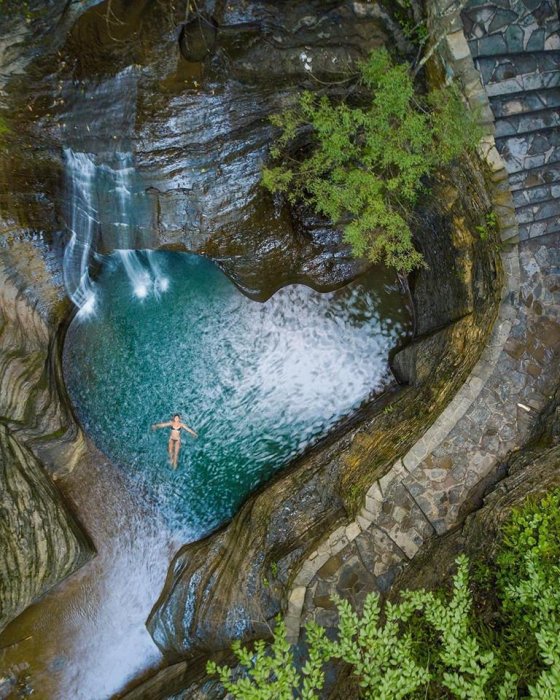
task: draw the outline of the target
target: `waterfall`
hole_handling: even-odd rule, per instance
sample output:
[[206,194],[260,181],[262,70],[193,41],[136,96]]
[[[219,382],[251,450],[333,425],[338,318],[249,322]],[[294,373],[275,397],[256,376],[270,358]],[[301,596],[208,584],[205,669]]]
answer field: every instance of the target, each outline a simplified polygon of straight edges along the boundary
[[152,278],[142,263],[138,252],[131,250],[118,250],[117,252],[125,269],[133,290],[135,296],[141,299],[147,297],[153,285]]
[[63,270],[65,287],[74,304],[85,313],[91,313],[95,307],[95,291],[89,275],[89,262],[92,243],[98,227],[97,210],[97,199],[95,190],[96,166],[89,155],[84,153],[75,153],[69,148],[64,151],[69,187],[69,218],[68,225],[71,236],[64,253]]
[[167,291],[169,287],[169,278],[163,274],[155,258],[153,249],[146,252],[148,262],[154,281],[154,292],[158,297],[163,292]]
[[69,201],[68,227],[70,232],[70,238],[65,250],[63,263],[65,287],[70,297],[84,316],[95,312],[96,301],[95,284],[90,278],[89,269],[91,256],[98,242],[102,242],[104,249],[115,249],[127,273],[135,296],[141,299],[152,293],[157,297],[168,289],[169,282],[150,252],[143,254],[129,248],[136,247],[141,240],[141,227],[137,220],[142,218],[145,199],[137,178],[131,153],[116,152],[104,157],[111,162],[95,163],[91,154],[75,152],[68,147],[64,152],[67,174]]

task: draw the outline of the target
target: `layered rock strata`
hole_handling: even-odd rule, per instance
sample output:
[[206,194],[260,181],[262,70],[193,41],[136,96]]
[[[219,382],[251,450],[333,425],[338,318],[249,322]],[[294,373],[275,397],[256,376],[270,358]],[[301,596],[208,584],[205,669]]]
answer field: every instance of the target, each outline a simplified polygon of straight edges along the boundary
[[0,560],[0,631],[13,618],[53,586],[84,564],[93,554],[93,548],[79,527],[73,515],[61,501],[60,496],[38,461],[4,425],[0,423],[0,540],[2,544]]

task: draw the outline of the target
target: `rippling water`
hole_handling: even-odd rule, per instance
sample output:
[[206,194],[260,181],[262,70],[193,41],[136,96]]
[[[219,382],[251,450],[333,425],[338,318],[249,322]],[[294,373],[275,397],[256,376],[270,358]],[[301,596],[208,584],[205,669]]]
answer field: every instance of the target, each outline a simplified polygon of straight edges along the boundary
[[[167,285],[135,291],[120,256],[108,256],[98,283],[96,315],[74,319],[65,342],[64,362],[67,385],[80,420],[96,445],[143,487],[146,498],[154,501],[169,524],[191,539],[199,538],[232,516],[248,494],[373,393],[381,391],[391,380],[387,362],[388,352],[409,330],[409,315],[403,299],[388,275],[378,269],[339,291],[321,294],[301,285],[286,286],[263,304],[246,298],[211,261],[187,254],[158,253],[150,260],[141,253],[137,262],[153,272],[155,256],[158,272]],[[184,433],[177,471],[168,466],[166,453],[169,430],[150,431],[151,423],[169,420],[175,411],[200,434],[196,441]]]

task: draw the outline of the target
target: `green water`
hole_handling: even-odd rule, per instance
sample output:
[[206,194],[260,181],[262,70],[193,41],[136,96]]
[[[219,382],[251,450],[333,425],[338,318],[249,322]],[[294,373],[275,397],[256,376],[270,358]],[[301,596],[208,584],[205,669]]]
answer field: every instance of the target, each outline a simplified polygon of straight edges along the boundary
[[[232,516],[250,492],[330,429],[334,424],[392,381],[387,362],[388,351],[410,331],[409,314],[392,278],[378,269],[339,291],[321,294],[299,284],[284,288],[263,304],[246,298],[212,262],[193,255],[165,253],[134,254],[135,278],[116,254],[106,258],[97,284],[95,314],[77,316],[69,328],[64,351],[64,369],[68,389],[79,419],[98,447],[124,470],[161,511],[170,526],[182,531],[182,536],[196,540]],[[197,440],[183,434],[178,470],[173,471],[167,463],[168,430],[150,431],[151,423],[168,420],[175,411],[200,434]]]

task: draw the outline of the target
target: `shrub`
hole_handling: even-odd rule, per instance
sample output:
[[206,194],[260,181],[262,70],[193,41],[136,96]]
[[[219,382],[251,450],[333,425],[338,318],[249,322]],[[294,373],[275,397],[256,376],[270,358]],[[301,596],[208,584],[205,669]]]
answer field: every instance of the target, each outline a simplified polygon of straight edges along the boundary
[[[484,649],[472,631],[470,621],[471,601],[468,585],[468,562],[462,556],[458,561],[458,571],[454,579],[453,595],[448,601],[433,593],[424,591],[405,592],[401,603],[382,606],[376,593],[366,596],[362,615],[358,615],[347,601],[336,598],[339,620],[337,639],[331,640],[319,625],[310,622],[306,627],[309,658],[299,675],[294,665],[293,653],[285,638],[285,628],[282,622],[277,623],[272,644],[268,649],[261,640],[256,643],[253,652],[234,644],[234,653],[244,669],[237,679],[230,668],[217,666],[212,661],[207,666],[208,673],[217,674],[227,691],[240,700],[282,700],[295,697],[312,700],[318,697],[315,692],[324,686],[323,664],[330,659],[341,660],[350,665],[366,700],[399,700],[409,697],[417,690],[427,688],[429,683],[448,689],[456,698],[485,698],[484,691],[496,667],[496,660],[492,652]],[[429,628],[434,637],[430,654],[419,648],[420,627]]]
[[269,191],[283,193],[291,203],[306,201],[319,213],[344,226],[344,236],[356,255],[379,261],[406,273],[422,265],[422,256],[414,249],[410,226],[414,208],[426,178],[468,149],[474,149],[481,134],[471,114],[464,109],[458,89],[452,86],[432,91],[424,98],[416,94],[412,77],[407,65],[394,63],[385,48],[371,52],[368,60],[359,65],[359,82],[366,97],[365,106],[352,106],[346,101],[338,101],[304,91],[296,106],[272,117],[271,121],[280,131],[271,153],[273,164],[263,169],[263,184]]
[[296,697],[306,700],[317,700],[316,690],[320,690],[324,682],[324,674],[322,668],[324,660],[313,643],[310,645],[309,658],[299,673],[295,666],[293,651],[286,639],[285,623],[281,620],[277,620],[272,644],[268,648],[262,640],[256,642],[252,651],[243,647],[237,642],[232,645],[233,652],[240,664],[245,668],[241,677],[236,678],[234,673],[228,666],[219,666],[210,660],[207,665],[207,673],[218,676],[224,688],[236,698],[247,700],[292,700]]
[[208,673],[218,674],[225,688],[238,700],[290,700],[294,697],[315,700],[325,681],[323,666],[330,658],[347,663],[356,677],[364,700],[398,700],[406,698],[460,698],[472,700],[509,700],[528,696],[537,700],[557,700],[560,695],[560,548],[560,489],[537,501],[532,500],[513,513],[502,529],[503,538],[497,560],[484,577],[487,587],[497,586],[500,601],[492,628],[474,614],[466,556],[459,557],[451,596],[441,592],[405,591],[398,603],[381,605],[378,595],[367,595],[362,615],[355,612],[347,601],[335,598],[339,619],[336,639],[329,639],[324,629],[312,622],[306,626],[308,658],[300,672],[295,665],[293,650],[287,642],[283,621],[277,624],[272,645],[268,647],[260,640],[251,652],[237,644],[233,648],[242,669],[235,671],[209,662]]

